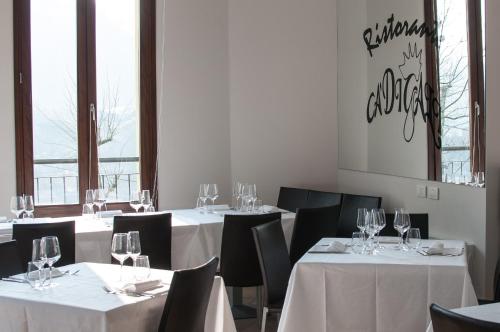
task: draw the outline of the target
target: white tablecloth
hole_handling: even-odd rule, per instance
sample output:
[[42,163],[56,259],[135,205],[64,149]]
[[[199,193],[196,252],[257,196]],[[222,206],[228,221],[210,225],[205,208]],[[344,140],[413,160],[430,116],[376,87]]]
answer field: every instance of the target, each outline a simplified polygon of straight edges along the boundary
[[[500,324],[500,303],[492,303],[494,304],[489,304],[477,306],[473,306],[460,308],[451,310],[455,312],[465,316],[481,320],[486,321],[492,322]],[[433,332],[432,323],[428,326],[427,332]]]
[[[191,268],[201,265],[214,256],[220,257],[224,213],[235,213],[234,211],[222,210],[220,206],[216,214],[201,214],[198,210],[192,209],[165,211],[172,213],[172,269],[180,269]],[[76,262],[111,263],[111,250],[112,226],[112,219],[96,220],[91,220],[81,217],[74,218],[63,218],[43,219],[44,223],[49,220],[55,221],[69,219],[75,219],[76,243],[75,254]],[[295,213],[282,213],[282,223],[287,243],[290,243],[295,217]],[[12,223],[0,223],[0,242],[11,239],[12,233]],[[272,207],[267,207],[269,211]]]
[[[414,252],[401,252],[389,249],[395,245],[385,244],[385,251],[375,256],[359,255],[350,252],[342,254],[324,254],[308,253],[295,265],[290,279],[284,306],[279,325],[279,331],[285,332],[304,331],[341,331],[420,332],[425,331],[430,321],[429,306],[433,301],[452,308],[475,305],[477,301],[467,267],[466,253],[458,257],[424,256]],[[443,241],[446,247],[464,247],[464,241]],[[331,243],[334,239],[322,239],[323,243]],[[432,241],[423,241],[424,246],[432,245]],[[343,242],[347,239],[337,239]]]
[[[34,290],[27,284],[0,281],[0,331],[5,332],[46,331],[59,332],[87,331],[98,332],[142,332],[157,331],[160,321],[173,272],[162,270],[152,270],[151,279],[162,279],[164,286],[160,289],[151,292],[157,295],[153,298],[123,295],[107,294],[101,287],[105,285],[117,285],[119,278],[119,266],[106,264],[81,263],[60,268],[61,270],[80,271],[76,276],[65,276],[53,279],[55,286],[44,290]],[[220,277],[215,277],[205,323],[205,331],[232,332],[236,331],[223,281]]]

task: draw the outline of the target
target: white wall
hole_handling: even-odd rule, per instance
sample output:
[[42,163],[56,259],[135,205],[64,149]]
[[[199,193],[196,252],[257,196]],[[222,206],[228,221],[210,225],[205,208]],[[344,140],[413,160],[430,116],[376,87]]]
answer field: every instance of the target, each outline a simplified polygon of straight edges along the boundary
[[0,169],[0,215],[5,216],[12,216],[9,207],[10,197],[15,194],[16,188],[15,138],[14,103],[13,50],[13,1],[0,1],[0,41],[1,45],[0,50],[0,112],[2,121],[0,121],[0,154],[1,158]]
[[286,185],[330,189],[334,188],[337,163],[336,97],[336,19],[335,2],[330,0],[242,0],[229,2],[230,105],[231,113],[231,162],[233,179],[256,183],[260,195],[266,203],[275,203],[280,186]]
[[[219,201],[228,200],[230,173],[228,60],[227,29],[227,0],[157,0],[157,52],[158,114],[161,119],[158,126],[159,138],[159,208],[185,208],[194,206],[200,183],[217,183],[222,194]],[[163,35],[165,39],[165,44],[163,49]]]

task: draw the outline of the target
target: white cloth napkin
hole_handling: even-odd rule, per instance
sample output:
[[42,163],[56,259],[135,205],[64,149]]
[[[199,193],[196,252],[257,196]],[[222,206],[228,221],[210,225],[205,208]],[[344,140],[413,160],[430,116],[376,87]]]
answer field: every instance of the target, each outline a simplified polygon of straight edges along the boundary
[[125,285],[120,289],[125,292],[138,293],[142,293],[153,290],[160,287],[161,281],[160,279],[153,279],[155,280],[150,280],[137,282],[133,283],[129,283]]
[[439,241],[437,241],[432,244],[430,248],[426,251],[427,255],[435,255],[454,256],[460,256],[463,252],[463,248],[445,248],[443,243]]
[[338,241],[335,241],[327,245],[321,245],[323,244],[313,246],[309,252],[314,253],[344,253],[346,250],[347,246],[343,243]]
[[108,211],[103,211],[97,212],[97,216],[101,218],[110,218],[116,216],[120,216],[123,214],[122,210],[106,210]]

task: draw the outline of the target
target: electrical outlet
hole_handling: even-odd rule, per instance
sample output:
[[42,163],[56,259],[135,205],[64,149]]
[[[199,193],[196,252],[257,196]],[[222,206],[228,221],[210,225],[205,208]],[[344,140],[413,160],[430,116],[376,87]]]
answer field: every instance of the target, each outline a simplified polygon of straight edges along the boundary
[[417,192],[417,197],[422,198],[426,198],[427,196],[427,189],[426,185],[419,184],[416,186]]
[[428,190],[428,198],[434,200],[439,200],[439,188],[437,187],[429,187]]

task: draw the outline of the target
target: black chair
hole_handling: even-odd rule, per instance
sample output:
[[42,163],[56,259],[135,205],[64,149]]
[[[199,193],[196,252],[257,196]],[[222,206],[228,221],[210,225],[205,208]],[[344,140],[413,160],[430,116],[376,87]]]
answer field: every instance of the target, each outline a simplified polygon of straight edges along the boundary
[[430,311],[432,322],[434,332],[500,332],[500,324],[481,320],[465,316],[446,309],[436,304],[432,304],[430,307]]
[[298,208],[306,207],[307,203],[308,193],[309,191],[306,189],[293,188],[285,187],[281,187],[280,190],[277,205],[278,208],[286,210],[293,212]]
[[[256,215],[225,215],[224,220],[221,249],[220,274],[223,278],[226,286],[235,287],[254,287],[261,286],[263,282],[252,232],[253,227],[269,222],[278,220],[281,221],[281,213],[275,213]],[[251,318],[256,317],[256,310],[247,306],[233,303],[232,309],[235,319]]]
[[174,332],[178,331],[189,332],[204,332],[205,319],[208,306],[219,259],[214,256],[209,262],[197,268],[184,270],[175,271],[173,276],[158,330],[160,332]]
[[338,193],[318,191],[314,190],[309,190],[305,207],[309,208],[324,207],[328,206],[341,205],[342,194]]
[[[130,231],[139,231],[141,247],[141,254],[148,255],[151,268],[171,270],[171,237],[172,239],[171,213],[162,213],[160,214],[151,214],[128,216],[115,216],[113,224],[113,234],[118,233],[126,233]],[[118,263],[114,258],[112,263]]]
[[498,259],[495,269],[494,280],[493,286],[494,296],[493,300],[479,299],[478,298],[478,302],[480,305],[489,304],[500,302],[500,259]]
[[256,247],[264,286],[263,309],[261,331],[265,332],[266,319],[268,313],[281,313],[292,268],[289,257],[286,243],[281,223],[280,221],[274,221],[252,228],[253,235]]
[[297,210],[290,247],[290,259],[293,265],[313,246],[321,239],[327,237],[337,237],[337,232],[338,222],[340,211],[340,205],[335,206],[315,208],[302,208]]
[[[429,239],[429,227],[428,214],[424,213],[416,213],[410,214],[411,228],[419,228],[420,230],[421,239]],[[381,236],[399,236],[398,232],[394,228],[394,214],[386,213],[386,226],[380,233]]]
[[24,272],[27,266],[27,262],[32,261],[32,248],[33,240],[41,238],[45,236],[57,236],[59,242],[61,253],[61,257],[58,262],[55,263],[54,266],[63,266],[75,263],[75,221],[64,221],[60,222],[39,223],[27,224],[13,224],[13,233],[12,238],[17,241],[17,246]]
[[0,278],[8,277],[14,275],[18,274],[23,272],[23,267],[19,255],[17,247],[15,240],[0,243]]
[[366,196],[360,195],[347,194],[343,194],[337,236],[340,237],[348,238],[352,237],[352,233],[358,230],[356,223],[357,223],[357,208],[365,208],[369,209],[376,208],[380,208],[382,199],[381,197]]

